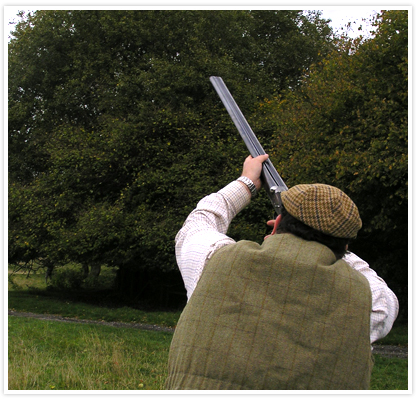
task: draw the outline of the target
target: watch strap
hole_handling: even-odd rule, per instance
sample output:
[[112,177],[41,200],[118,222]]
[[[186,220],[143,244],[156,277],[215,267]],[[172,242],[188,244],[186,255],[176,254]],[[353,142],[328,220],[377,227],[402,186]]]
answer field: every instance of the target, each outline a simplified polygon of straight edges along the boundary
[[243,182],[249,189],[253,198],[257,195],[257,191],[256,187],[252,181],[248,178],[244,176],[242,176],[237,179],[237,181]]

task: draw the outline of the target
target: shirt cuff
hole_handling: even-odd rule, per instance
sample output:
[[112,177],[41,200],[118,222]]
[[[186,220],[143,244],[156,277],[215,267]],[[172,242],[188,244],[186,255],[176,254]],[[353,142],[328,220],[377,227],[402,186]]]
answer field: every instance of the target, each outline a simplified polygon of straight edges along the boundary
[[223,187],[218,193],[222,195],[231,203],[237,214],[242,210],[250,203],[251,199],[251,195],[243,183],[236,180]]

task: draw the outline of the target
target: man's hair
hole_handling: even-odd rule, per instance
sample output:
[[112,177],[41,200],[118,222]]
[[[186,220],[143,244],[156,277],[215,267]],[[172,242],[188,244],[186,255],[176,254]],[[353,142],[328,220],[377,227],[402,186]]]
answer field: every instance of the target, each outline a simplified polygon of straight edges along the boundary
[[346,253],[346,247],[351,241],[351,239],[345,238],[339,238],[325,234],[315,229],[310,227],[297,219],[287,212],[282,204],[282,217],[279,225],[276,230],[276,233],[291,233],[305,240],[318,242],[326,246],[332,250],[335,255],[337,260],[342,258]]

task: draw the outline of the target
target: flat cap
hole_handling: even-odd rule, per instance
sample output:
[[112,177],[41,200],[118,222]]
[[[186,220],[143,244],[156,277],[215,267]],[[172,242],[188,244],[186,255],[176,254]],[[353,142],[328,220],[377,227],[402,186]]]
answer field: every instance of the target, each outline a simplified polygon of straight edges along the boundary
[[362,225],[358,209],[353,201],[343,192],[339,189],[330,185],[320,184],[302,184],[292,187],[287,191],[281,192],[281,198],[284,206],[288,213],[305,224],[315,229],[328,235],[340,238],[355,238]]

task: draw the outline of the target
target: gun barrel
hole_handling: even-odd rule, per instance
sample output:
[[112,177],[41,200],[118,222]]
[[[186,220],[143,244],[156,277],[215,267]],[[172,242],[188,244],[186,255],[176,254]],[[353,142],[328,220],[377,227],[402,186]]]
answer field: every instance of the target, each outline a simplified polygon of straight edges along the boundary
[[[232,119],[248,149],[251,155],[255,157],[266,153],[257,138],[241,111],[225,84],[221,77],[211,76],[210,80],[215,89]],[[277,214],[279,214],[281,206],[280,192],[284,191],[288,189],[284,182],[269,159],[263,163],[262,182]]]

